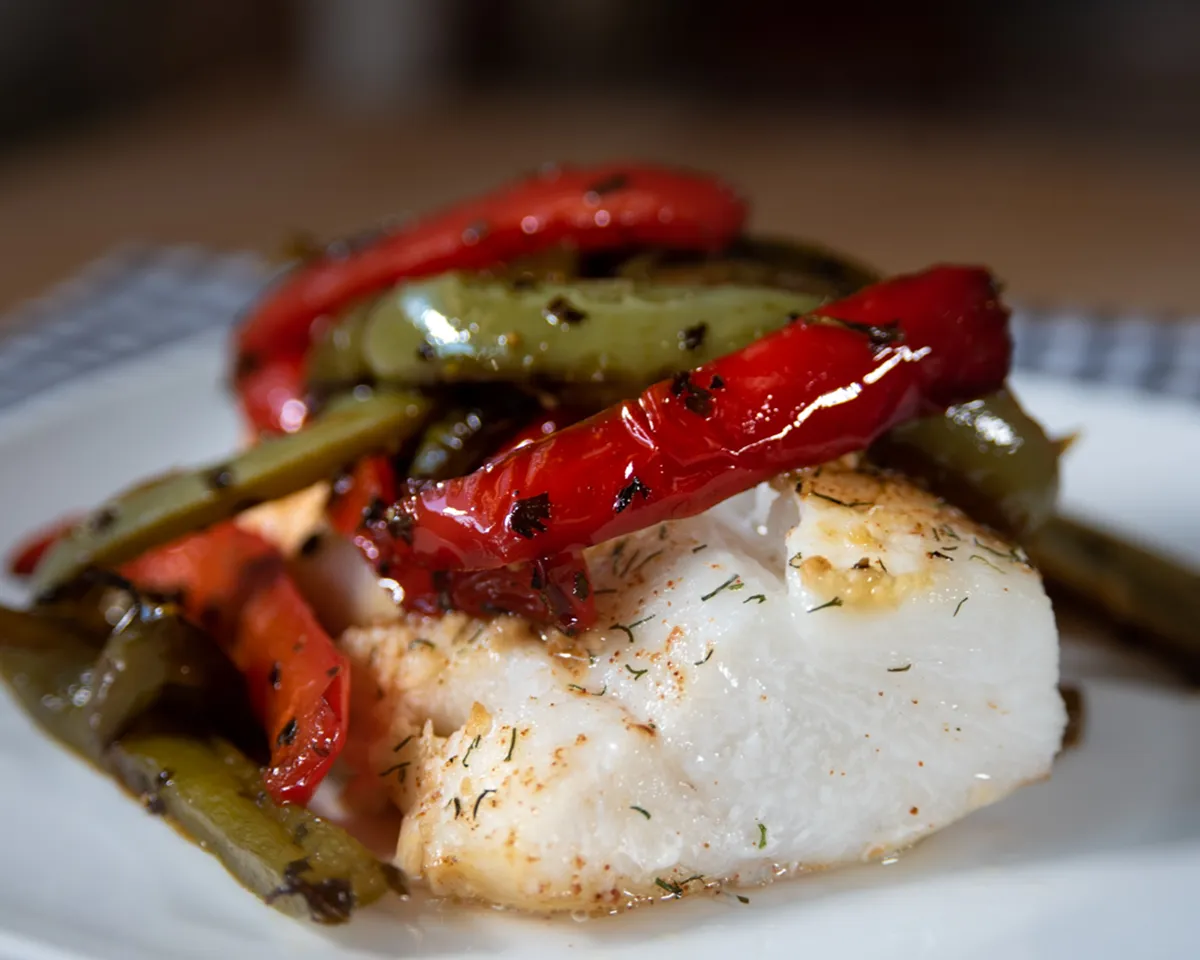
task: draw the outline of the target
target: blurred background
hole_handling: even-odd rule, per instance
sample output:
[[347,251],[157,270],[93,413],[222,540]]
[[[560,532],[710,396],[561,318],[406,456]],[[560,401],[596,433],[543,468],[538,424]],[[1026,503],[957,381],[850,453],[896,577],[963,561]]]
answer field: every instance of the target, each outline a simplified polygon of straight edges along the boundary
[[183,242],[277,254],[293,230],[327,237],[440,203],[546,161],[641,156],[711,168],[734,180],[755,200],[757,226],[819,238],[894,270],[947,258],[989,262],[1024,301],[1200,314],[1200,3],[1183,0],[1043,0],[817,4],[765,0],[109,0],[0,0],[0,312],[124,241]]

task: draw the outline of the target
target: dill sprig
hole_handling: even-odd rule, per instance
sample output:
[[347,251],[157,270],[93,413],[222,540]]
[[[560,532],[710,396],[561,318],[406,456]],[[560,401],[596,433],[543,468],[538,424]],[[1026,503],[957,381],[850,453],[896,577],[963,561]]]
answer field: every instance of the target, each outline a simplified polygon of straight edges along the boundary
[[806,610],[807,613],[811,613],[832,607],[839,607],[843,606],[843,600],[839,597],[835,597],[825,603],[819,605]]
[[701,596],[701,602],[706,602],[726,589],[735,590],[743,588],[744,584],[740,579],[740,575],[734,574],[716,588],[710,592]]

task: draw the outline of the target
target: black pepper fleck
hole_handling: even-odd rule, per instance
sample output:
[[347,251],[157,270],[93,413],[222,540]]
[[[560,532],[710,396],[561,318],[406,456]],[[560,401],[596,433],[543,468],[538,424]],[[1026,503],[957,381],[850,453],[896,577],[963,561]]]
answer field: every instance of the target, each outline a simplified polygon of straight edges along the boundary
[[296,719],[292,717],[283,727],[278,734],[276,742],[277,747],[289,746],[293,743],[298,732],[298,723]]
[[587,189],[586,193],[598,197],[614,192],[629,185],[629,179],[627,175],[623,173],[616,173],[609,177],[596,182]]
[[706,323],[700,323],[684,329],[678,333],[681,348],[688,351],[693,351],[700,348],[703,344],[706,338],[708,328]]
[[613,507],[614,513],[620,513],[630,506],[635,496],[640,494],[644,501],[650,498],[650,489],[635,475],[630,483],[619,491],[614,501]]
[[552,299],[543,309],[543,315],[547,321],[553,324],[561,323],[567,325],[577,325],[587,319],[587,314],[575,306],[565,297],[560,295]]
[[545,532],[551,513],[551,502],[547,492],[535,496],[515,501],[508,514],[507,523],[511,530],[523,538],[531,539],[539,533]]
[[211,470],[207,476],[206,481],[209,487],[214,490],[223,490],[233,485],[234,481],[234,476],[230,467],[226,465],[221,465]]

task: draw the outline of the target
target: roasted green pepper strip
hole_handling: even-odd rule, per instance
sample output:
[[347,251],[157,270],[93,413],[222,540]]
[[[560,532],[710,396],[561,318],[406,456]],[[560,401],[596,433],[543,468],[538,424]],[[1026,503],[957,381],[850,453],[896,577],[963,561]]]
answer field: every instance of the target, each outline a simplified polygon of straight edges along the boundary
[[97,656],[94,643],[62,621],[0,607],[0,672],[18,701],[35,722],[58,740],[94,763],[103,763],[103,746],[90,729],[87,714],[78,704],[90,696],[90,672]]
[[1025,413],[1013,396],[1005,390],[987,397],[950,407],[944,415],[910,422],[896,427],[871,450],[873,458],[925,478],[935,490],[980,519],[1020,537],[1029,534],[1052,516],[1058,491],[1058,446],[1048,439],[1040,425]]
[[705,255],[684,251],[651,250],[631,258],[617,268],[617,275],[644,282],[673,285],[732,285],[775,288],[834,300],[842,298],[881,279],[878,272],[843,255],[819,246],[775,238],[743,236],[719,253]]
[[1192,682],[1200,682],[1200,571],[1104,532],[1064,518],[1055,518],[1043,525],[1027,543],[1028,553],[1051,588],[1058,587],[1085,601],[1090,609],[1102,612],[1116,622],[1143,633],[1147,646],[1160,653],[1184,671]]
[[230,663],[202,633],[170,613],[151,612],[147,618],[135,617],[110,635],[98,655],[92,638],[66,621],[48,615],[0,608],[0,669],[30,713],[53,734],[95,763],[102,763],[105,749],[136,719],[166,698],[174,708],[185,707],[193,714],[219,714],[235,710],[241,683]]
[[95,513],[47,553],[34,574],[34,588],[43,594],[91,566],[112,566],[134,557],[148,548],[228,518],[256,503],[276,499],[337,474],[345,465],[368,453],[394,448],[421,428],[432,407],[431,401],[414,392],[382,393],[341,407],[300,432],[265,440],[225,463],[171,475],[154,484],[124,494]]
[[326,924],[348,921],[356,908],[367,905],[391,889],[403,889],[396,871],[378,860],[343,830],[297,806],[274,804],[254,779],[255,767],[228,743],[173,734],[137,732],[122,738],[111,750],[110,761],[118,777],[129,789],[143,797],[148,807],[170,817],[188,836],[218,858],[242,885],[280,911]]
[[531,398],[514,393],[502,396],[478,397],[471,404],[452,408],[428,426],[406,471],[407,476],[418,479],[444,479],[465,474],[476,467],[506,438],[522,427],[536,414],[538,406]]
[[417,385],[457,381],[536,380],[573,384],[618,384],[636,391],[655,380],[726,354],[786,325],[789,318],[818,307],[821,297],[765,288],[686,286],[645,286],[621,279],[589,280],[516,289],[507,283],[448,273],[430,280],[403,284],[381,298],[367,317],[360,341],[367,369],[378,380]]
[[[195,842],[216,855],[245,886],[285,912],[324,922],[346,921],[355,907],[375,901],[388,890],[404,890],[397,870],[376,860],[364,847],[337,826],[296,805],[276,805],[264,791],[259,768],[225,740],[163,731],[164,708],[196,720],[212,712],[226,713],[225,701],[241,687],[210,640],[170,614],[130,622],[109,638],[97,660],[94,640],[60,617],[0,608],[0,672],[28,713],[48,733],[102,769],[112,771],[154,811],[168,814]],[[194,695],[190,704],[163,695],[182,690]],[[135,722],[138,729],[113,742],[113,737]]]

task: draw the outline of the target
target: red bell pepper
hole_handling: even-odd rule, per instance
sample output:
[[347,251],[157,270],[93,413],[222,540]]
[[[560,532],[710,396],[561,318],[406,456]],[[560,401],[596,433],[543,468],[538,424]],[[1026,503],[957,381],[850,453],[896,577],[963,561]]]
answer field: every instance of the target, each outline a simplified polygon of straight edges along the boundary
[[[392,232],[344,255],[327,254],[298,267],[265,296],[238,331],[236,380],[249,418],[262,429],[281,430],[278,412],[287,400],[303,401],[302,380],[294,363],[308,352],[313,321],[330,315],[356,299],[409,277],[428,276],[446,271],[480,269],[559,244],[569,244],[587,252],[642,244],[693,250],[717,250],[741,232],[747,206],[726,184],[706,175],[640,165],[613,164],[591,167],[555,167]],[[264,404],[245,393],[271,370],[277,401]],[[284,400],[278,390],[286,382],[290,392]],[[293,363],[276,366],[285,357]]]
[[40,561],[50,548],[66,535],[77,525],[82,517],[76,516],[68,516],[27,535],[10,555],[8,561],[8,568],[11,576],[26,577],[32,575]]
[[866,447],[895,424],[998,389],[1008,373],[1011,350],[1006,309],[999,301],[992,277],[984,269],[946,266],[879,283],[725,357],[650,387],[638,398],[523,447],[465,477],[444,482],[416,484],[397,503],[368,517],[362,530],[383,563],[418,562],[434,569],[480,569],[527,562],[598,543],[667,520],[696,514],[783,471],[823,462]]
[[346,741],[350,675],[347,659],[338,651],[287,574],[280,554],[267,541],[228,522],[151,551],[123,566],[120,572],[139,587],[166,593],[179,593],[185,614],[211,632],[245,678],[252,705],[269,738],[272,758],[263,778],[267,791],[279,802],[305,803],[331,768]]
[[[427,614],[439,614],[453,609],[483,617],[507,612],[537,623],[555,623],[568,632],[587,628],[595,622],[595,607],[586,565],[577,551],[510,567],[478,571],[466,570],[435,571],[414,563],[379,563],[380,557],[369,536],[359,532],[365,515],[382,508],[396,498],[395,473],[386,457],[375,456],[362,459],[349,474],[336,481],[327,514],[333,528],[351,537],[369,559],[377,564],[381,574],[395,580],[403,589],[405,609]],[[540,433],[545,428],[541,419],[534,426]]]

